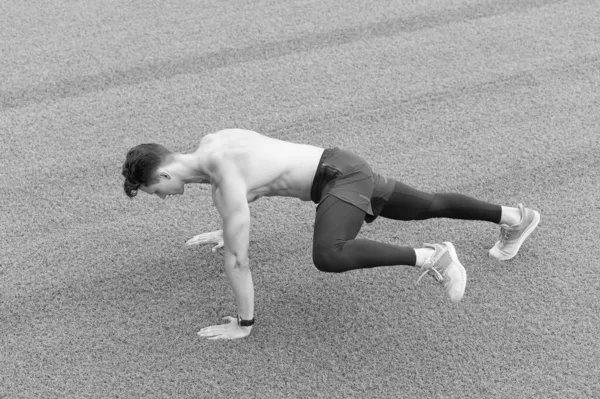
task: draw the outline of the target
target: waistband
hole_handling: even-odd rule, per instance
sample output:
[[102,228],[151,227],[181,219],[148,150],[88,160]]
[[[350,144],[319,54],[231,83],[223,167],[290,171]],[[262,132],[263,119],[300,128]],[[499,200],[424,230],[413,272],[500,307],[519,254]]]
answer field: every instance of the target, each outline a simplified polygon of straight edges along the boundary
[[311,188],[311,200],[315,203],[319,203],[321,196],[322,190],[327,183],[337,176],[327,173],[326,169],[323,168],[323,164],[326,159],[332,154],[340,150],[337,146],[333,148],[329,148],[324,150],[318,164]]

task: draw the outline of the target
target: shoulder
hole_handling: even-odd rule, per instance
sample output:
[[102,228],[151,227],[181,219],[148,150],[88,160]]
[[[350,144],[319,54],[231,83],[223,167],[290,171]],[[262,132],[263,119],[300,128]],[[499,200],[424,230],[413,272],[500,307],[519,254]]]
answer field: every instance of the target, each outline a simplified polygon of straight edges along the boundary
[[237,128],[230,128],[226,129],[223,129],[206,136],[211,136],[214,138],[244,138],[264,136],[259,133],[255,131],[245,129]]
[[234,177],[239,174],[238,168],[234,158],[227,149],[219,148],[220,149],[215,149],[205,154],[204,162],[207,169],[213,177],[214,182],[219,182],[226,178]]
[[207,135],[203,137],[200,143],[200,148],[206,160],[217,166],[223,163],[227,164],[233,161],[242,159],[246,154],[250,152],[249,149],[259,145],[269,138],[254,131],[242,129],[225,129]]
[[238,158],[235,154],[235,150],[230,149],[225,146],[217,146],[207,151],[203,152],[203,163],[205,169],[211,177],[213,188],[218,187],[227,182],[235,182],[239,185],[243,179],[243,173],[240,167],[240,163]]
[[217,152],[220,150],[226,150],[246,146],[250,143],[256,142],[270,138],[254,131],[242,129],[225,129],[212,133],[207,134],[200,139],[199,148],[206,152]]

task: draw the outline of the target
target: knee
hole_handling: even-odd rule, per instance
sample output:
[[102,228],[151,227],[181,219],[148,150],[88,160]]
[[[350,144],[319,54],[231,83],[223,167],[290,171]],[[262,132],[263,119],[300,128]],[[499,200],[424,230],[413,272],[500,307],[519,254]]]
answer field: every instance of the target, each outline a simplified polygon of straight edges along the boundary
[[437,216],[438,209],[441,204],[441,198],[439,198],[437,194],[424,193],[422,206],[418,210],[414,217],[414,220],[424,220],[433,218]]
[[315,266],[319,271],[331,273],[339,273],[344,271],[343,261],[341,255],[336,251],[332,247],[331,249],[319,248],[314,247],[313,250],[313,262]]
[[451,203],[448,199],[448,194],[443,194],[437,193],[435,194],[431,194],[431,199],[426,209],[423,209],[420,215],[420,220],[435,218],[448,217],[448,212],[451,207]]

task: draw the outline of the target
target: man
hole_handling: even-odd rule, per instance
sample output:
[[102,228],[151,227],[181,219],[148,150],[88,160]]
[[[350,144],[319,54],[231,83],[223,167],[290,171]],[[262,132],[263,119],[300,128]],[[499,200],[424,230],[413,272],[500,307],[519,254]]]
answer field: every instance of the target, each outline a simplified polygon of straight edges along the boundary
[[539,223],[540,213],[523,207],[513,208],[490,204],[459,194],[432,194],[419,191],[404,184],[374,173],[363,159],[354,154],[337,148],[327,149],[273,139],[251,131],[236,129],[228,129],[203,137],[197,150],[190,154],[174,153],[157,144],[143,144],[130,149],[123,167],[124,189],[129,198],[135,196],[138,190],[164,198],[170,195],[183,194],[185,183],[211,183],[213,202],[222,218],[223,226],[220,231],[198,235],[188,241],[189,245],[209,243],[218,243],[214,249],[224,247],[225,270],[235,295],[238,311],[237,318],[227,317],[228,323],[204,328],[197,334],[210,339],[233,339],[248,336],[254,322],[254,292],[248,257],[250,217],[248,204],[263,196],[287,196],[317,203],[313,242],[313,262],[318,269],[325,272],[342,272],[355,269],[397,265],[418,266],[422,273],[417,282],[427,273],[443,285],[452,302],[458,302],[462,299],[466,284],[466,271],[459,261],[454,246],[449,242],[438,244],[425,244],[423,248],[411,248],[355,238],[364,221],[371,222],[378,216],[399,220],[421,220],[431,218],[448,218],[486,221],[501,225],[501,238],[490,251],[488,255],[504,261],[515,256],[523,242]]

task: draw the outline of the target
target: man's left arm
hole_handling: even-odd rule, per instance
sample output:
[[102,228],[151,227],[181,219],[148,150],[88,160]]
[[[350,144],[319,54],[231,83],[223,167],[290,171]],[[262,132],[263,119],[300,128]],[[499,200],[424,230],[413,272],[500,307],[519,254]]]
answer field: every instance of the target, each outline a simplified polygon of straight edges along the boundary
[[194,245],[213,244],[217,244],[212,248],[212,252],[216,252],[218,248],[219,249],[224,247],[223,230],[219,230],[211,232],[204,233],[197,235],[186,241],[186,245],[190,246]]

